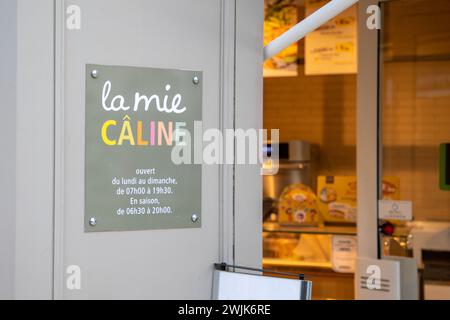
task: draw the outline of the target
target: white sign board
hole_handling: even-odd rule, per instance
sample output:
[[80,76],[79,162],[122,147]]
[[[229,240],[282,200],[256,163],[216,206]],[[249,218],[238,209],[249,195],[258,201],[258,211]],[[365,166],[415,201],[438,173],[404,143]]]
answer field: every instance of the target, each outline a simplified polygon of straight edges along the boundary
[[355,274],[356,288],[356,298],[360,300],[400,300],[401,296],[400,283],[400,262],[396,261],[373,259],[359,258],[357,261],[357,269]]
[[214,272],[213,291],[213,299],[216,300],[310,300],[312,283],[308,281],[264,276],[215,270]]
[[379,200],[379,218],[387,220],[393,220],[412,221],[412,201],[406,201],[384,200]]
[[353,273],[355,269],[355,265],[356,255],[357,246],[356,237],[352,236],[339,236],[335,235],[332,239],[332,268],[335,272],[344,273]]
[[[357,72],[357,6],[353,6],[329,21],[314,31],[309,33],[305,38],[305,75],[311,75],[344,74],[352,74]],[[308,16],[329,2],[329,0],[308,0],[305,2],[306,14]]]

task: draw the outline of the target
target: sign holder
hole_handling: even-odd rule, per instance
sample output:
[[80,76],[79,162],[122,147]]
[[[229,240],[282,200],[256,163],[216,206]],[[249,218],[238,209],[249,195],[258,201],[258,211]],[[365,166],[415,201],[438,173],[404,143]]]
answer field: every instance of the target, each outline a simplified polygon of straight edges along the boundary
[[[288,300],[311,300],[312,282],[305,279],[304,274],[299,274],[262,269],[243,266],[231,265],[224,263],[214,263],[213,299],[218,300],[239,300],[243,299],[252,300],[275,300],[279,299]],[[296,279],[293,279],[277,277],[274,275],[292,277]],[[236,272],[236,269],[250,271],[245,273]],[[252,273],[257,272],[258,274]]]

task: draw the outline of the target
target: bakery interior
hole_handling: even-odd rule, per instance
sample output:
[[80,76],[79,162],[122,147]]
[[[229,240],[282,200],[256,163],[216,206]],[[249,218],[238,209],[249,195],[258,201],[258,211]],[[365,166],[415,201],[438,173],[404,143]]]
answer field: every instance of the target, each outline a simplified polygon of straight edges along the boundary
[[[279,170],[277,175],[263,177],[263,267],[268,270],[303,273],[313,281],[312,299],[355,299],[354,272],[358,230],[356,223],[357,209],[356,178],[357,112],[357,18],[357,9],[351,8],[337,18],[265,63],[264,70],[264,129],[279,129]],[[413,217],[410,221],[392,220],[380,220],[379,247],[383,257],[394,256],[414,258],[417,262],[419,290],[419,299],[450,298],[450,192],[440,185],[440,173],[441,145],[450,142],[450,7],[448,0],[397,0],[382,2],[379,52],[379,159],[383,174],[380,180],[380,199],[411,201]],[[268,42],[328,1],[317,0],[265,0],[265,42]],[[323,41],[332,37],[337,40],[334,44],[335,56],[324,54],[327,49]]]

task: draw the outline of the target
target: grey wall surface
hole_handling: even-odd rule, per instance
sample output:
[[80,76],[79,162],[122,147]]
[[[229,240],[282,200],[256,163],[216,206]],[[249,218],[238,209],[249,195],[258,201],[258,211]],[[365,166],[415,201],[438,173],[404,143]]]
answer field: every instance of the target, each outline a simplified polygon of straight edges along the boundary
[[15,207],[15,144],[16,136],[15,132],[16,124],[16,64],[17,45],[16,41],[17,31],[16,25],[17,21],[16,0],[0,0],[0,95],[1,99],[0,106],[3,118],[2,124],[0,127],[0,151],[0,215],[1,219],[0,228],[0,299],[9,299],[13,298],[14,292],[14,267]]
[[[205,78],[204,115],[205,127],[220,127],[225,109],[237,128],[262,128],[262,45],[263,1],[194,0],[187,2],[152,0],[119,1],[88,0],[0,0],[0,89],[4,122],[0,128],[3,137],[0,141],[0,207],[2,218],[0,226],[0,298],[35,299],[69,298],[208,298],[211,292],[212,264],[230,256],[225,251],[233,247],[233,263],[260,266],[262,256],[261,235],[261,179],[258,166],[239,166],[226,180],[235,183],[235,195],[223,190],[219,166],[205,167],[202,204],[202,229],[87,235],[83,234],[83,106],[84,68],[86,63],[98,63],[203,70]],[[68,32],[65,28],[65,7],[73,3],[82,6],[82,30]],[[67,265],[80,264],[83,269],[82,292],[68,291],[65,286]],[[230,216],[222,218],[233,223],[225,227],[219,216],[223,213]],[[115,46],[117,36],[129,47]],[[219,199],[235,198],[234,202],[220,203]],[[126,275],[122,271],[131,263],[133,267]],[[180,262],[185,262],[183,273],[179,273]],[[227,58],[233,63],[223,66]],[[124,3],[131,7],[124,11]],[[226,81],[228,90],[222,89]],[[136,39],[146,40],[139,44]]]
[[54,0],[17,0],[17,51],[16,152],[16,219],[15,252],[15,297],[21,299],[35,298],[40,299],[48,299],[52,297],[53,257],[53,163],[54,131],[54,79],[53,75],[54,63],[53,55],[54,27],[53,16]]
[[[56,145],[56,172],[58,184],[54,189],[63,191],[56,199],[59,204],[54,212],[59,222],[55,226],[55,245],[61,246],[55,252],[55,288],[57,298],[78,299],[116,298],[121,299],[207,299],[211,296],[213,264],[219,260],[219,169],[218,165],[204,165],[202,171],[201,228],[160,230],[85,233],[83,222],[85,180],[84,176],[85,160],[85,64],[98,64],[173,69],[195,70],[203,73],[203,128],[219,128],[220,112],[221,0],[201,0],[180,1],[176,0],[137,0],[126,2],[119,0],[73,0],[73,4],[79,5],[82,11],[82,26],[80,30],[67,30],[64,24],[57,24],[56,29],[64,34],[57,48],[62,53],[57,55],[56,65],[61,67],[62,81],[57,83],[57,94],[63,97],[56,104],[56,117],[64,116],[56,136],[64,139]],[[67,275],[65,271],[69,265],[78,265],[81,270],[81,290],[70,290],[66,286]],[[56,14],[64,17],[64,8]]]

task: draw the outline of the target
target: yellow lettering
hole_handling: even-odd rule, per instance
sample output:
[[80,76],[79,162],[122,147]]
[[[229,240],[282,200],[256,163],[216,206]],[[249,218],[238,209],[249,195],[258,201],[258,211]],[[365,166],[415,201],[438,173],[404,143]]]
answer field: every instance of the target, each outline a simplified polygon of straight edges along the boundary
[[128,140],[130,143],[130,145],[135,145],[135,142],[130,124],[130,121],[124,121],[123,124],[119,138],[118,145],[122,145],[124,140]]
[[109,126],[116,126],[117,122],[114,120],[109,120],[105,122],[104,123],[102,127],[102,136],[103,142],[107,145],[111,146],[116,145],[116,140],[110,140],[107,135],[107,131]]

